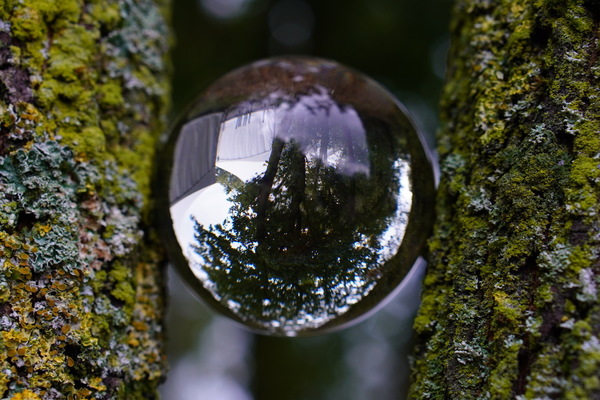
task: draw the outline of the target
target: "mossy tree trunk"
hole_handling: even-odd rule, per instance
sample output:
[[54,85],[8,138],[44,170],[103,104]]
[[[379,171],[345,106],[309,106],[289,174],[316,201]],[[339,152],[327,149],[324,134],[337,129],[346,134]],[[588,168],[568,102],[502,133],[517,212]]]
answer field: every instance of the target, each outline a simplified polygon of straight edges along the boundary
[[423,303],[415,323],[419,338],[413,374],[412,397],[426,399],[600,399],[600,300],[598,290],[600,282],[600,73],[599,41],[600,3],[594,0],[561,0],[511,1],[457,0],[454,8],[448,78],[442,102],[442,127],[439,138],[442,175],[434,236],[430,242],[431,260],[425,281]]
[[157,262],[161,257],[147,228],[150,211],[149,182],[156,138],[163,131],[168,98],[166,53],[168,49],[167,0],[0,0],[0,397],[4,399],[153,399],[164,372],[163,335],[161,325],[163,310],[162,275]]

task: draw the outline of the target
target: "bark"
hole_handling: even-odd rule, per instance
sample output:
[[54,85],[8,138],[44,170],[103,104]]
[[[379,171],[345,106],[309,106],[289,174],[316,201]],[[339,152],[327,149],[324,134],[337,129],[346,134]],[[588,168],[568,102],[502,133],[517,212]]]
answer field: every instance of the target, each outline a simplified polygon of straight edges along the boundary
[[600,399],[600,302],[597,290],[600,279],[599,247],[600,213],[600,67],[598,42],[600,7],[598,1],[570,0],[509,1],[457,0],[454,8],[448,76],[442,102],[442,125],[439,142],[442,175],[437,204],[437,219],[434,236],[430,242],[430,263],[425,281],[422,304],[415,326],[418,336],[411,395],[420,399]]
[[161,256],[152,233],[147,227],[151,215],[149,185],[156,139],[164,127],[168,95],[166,54],[168,47],[167,0],[62,0],[58,1],[0,0],[0,371],[0,397],[4,399],[155,399],[156,387],[164,375],[162,273],[158,267]]

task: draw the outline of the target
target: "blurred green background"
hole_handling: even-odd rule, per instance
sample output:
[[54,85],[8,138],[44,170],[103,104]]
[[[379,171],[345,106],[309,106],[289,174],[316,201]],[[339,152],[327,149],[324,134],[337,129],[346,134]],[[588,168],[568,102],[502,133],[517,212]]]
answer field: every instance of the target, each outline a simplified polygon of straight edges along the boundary
[[[451,0],[174,0],[172,22],[176,37],[176,45],[173,52],[173,116],[177,115],[203,88],[228,71],[258,59],[277,55],[302,54],[332,59],[361,71],[383,84],[406,105],[431,144],[437,125],[437,105],[445,69]],[[233,323],[216,316],[190,294],[174,272],[169,270],[168,352],[171,368],[168,380],[161,389],[164,400],[333,400],[406,399],[411,341],[411,325],[419,300],[418,274],[413,282],[376,315],[346,330],[312,338],[270,338],[251,334]]]

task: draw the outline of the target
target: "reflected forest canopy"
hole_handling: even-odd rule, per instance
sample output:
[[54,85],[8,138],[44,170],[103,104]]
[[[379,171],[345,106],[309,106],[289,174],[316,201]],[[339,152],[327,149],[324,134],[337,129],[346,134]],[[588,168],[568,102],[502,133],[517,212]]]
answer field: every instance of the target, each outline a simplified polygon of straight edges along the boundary
[[[179,256],[175,263],[188,279],[196,279],[195,290],[218,310],[257,331],[288,336],[316,332],[344,324],[370,310],[397,286],[418,255],[426,235],[411,233],[419,231],[412,220],[420,215],[424,227],[431,213],[413,205],[420,192],[433,191],[431,167],[417,133],[404,113],[390,96],[376,84],[358,73],[325,60],[290,58],[263,61],[227,75],[206,91],[175,130],[170,140],[170,173],[167,188],[170,218]],[[415,180],[415,168],[419,169],[419,181]]]

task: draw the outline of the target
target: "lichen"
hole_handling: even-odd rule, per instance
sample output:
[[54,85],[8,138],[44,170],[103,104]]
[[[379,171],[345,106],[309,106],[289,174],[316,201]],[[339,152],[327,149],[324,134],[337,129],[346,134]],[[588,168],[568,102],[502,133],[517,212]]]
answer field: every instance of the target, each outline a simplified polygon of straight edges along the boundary
[[[423,301],[414,326],[420,336],[414,366],[411,394],[414,398],[437,399],[453,398],[472,399],[594,398],[600,394],[595,342],[600,324],[600,301],[596,292],[600,274],[599,264],[600,144],[600,84],[598,48],[599,14],[584,0],[520,2],[463,0],[456,3],[451,29],[453,37],[447,81],[442,100],[442,125],[438,140],[442,175],[438,198],[436,231],[430,242],[430,263],[424,284]],[[487,357],[466,359],[462,350],[468,345]]]
[[58,2],[27,0],[4,3],[0,8],[0,30],[5,32],[0,47],[7,56],[1,69],[11,73],[0,74],[1,83],[7,88],[0,99],[0,371],[0,397],[10,399],[119,399],[152,398],[164,372],[162,317],[162,274],[157,262],[163,257],[147,229],[151,206],[149,184],[155,143],[164,126],[168,100],[168,66],[165,60],[168,44],[166,4],[149,0],[80,1],[72,0]]

